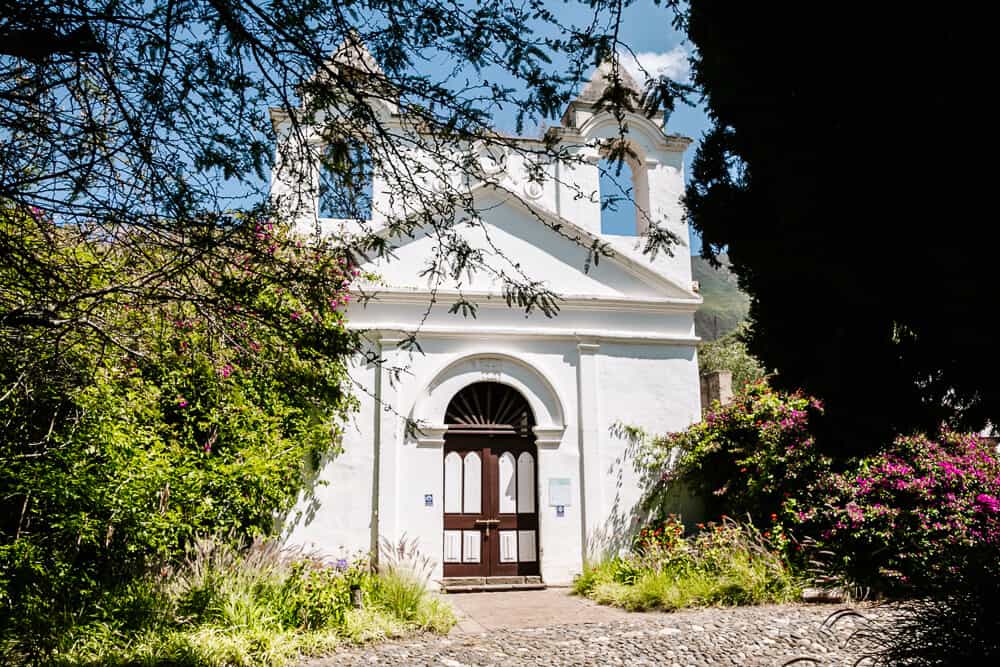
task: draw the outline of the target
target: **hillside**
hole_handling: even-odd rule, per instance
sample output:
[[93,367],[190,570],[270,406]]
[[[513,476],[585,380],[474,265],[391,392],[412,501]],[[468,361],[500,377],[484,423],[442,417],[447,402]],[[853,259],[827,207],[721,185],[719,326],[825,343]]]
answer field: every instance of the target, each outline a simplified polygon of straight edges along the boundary
[[739,289],[736,276],[728,269],[728,258],[724,255],[720,255],[723,266],[718,269],[712,268],[707,261],[698,256],[692,257],[693,279],[699,282],[701,295],[705,302],[695,316],[696,334],[705,340],[714,340],[734,329],[747,316],[749,305],[749,297]]

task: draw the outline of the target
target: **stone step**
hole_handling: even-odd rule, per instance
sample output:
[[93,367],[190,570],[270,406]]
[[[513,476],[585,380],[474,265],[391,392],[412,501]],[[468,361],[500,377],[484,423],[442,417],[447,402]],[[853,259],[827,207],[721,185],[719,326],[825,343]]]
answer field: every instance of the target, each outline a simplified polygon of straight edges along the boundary
[[446,593],[527,590],[538,590],[546,588],[540,576],[507,576],[485,577],[447,577],[440,580],[441,590]]
[[544,583],[524,583],[522,584],[494,584],[472,585],[442,585],[442,592],[448,594],[463,593],[486,592],[512,591],[535,590],[544,590],[546,587]]

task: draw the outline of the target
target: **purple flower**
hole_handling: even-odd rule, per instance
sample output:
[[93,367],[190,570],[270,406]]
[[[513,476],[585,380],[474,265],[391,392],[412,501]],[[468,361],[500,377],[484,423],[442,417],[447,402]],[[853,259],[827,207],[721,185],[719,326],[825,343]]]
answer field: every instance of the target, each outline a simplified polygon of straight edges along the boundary
[[991,513],[997,513],[1000,509],[1000,500],[993,496],[984,493],[976,496],[976,503],[980,505],[980,511],[987,511]]
[[335,565],[335,570],[342,571],[346,571],[349,565],[347,560],[343,558],[336,560]]

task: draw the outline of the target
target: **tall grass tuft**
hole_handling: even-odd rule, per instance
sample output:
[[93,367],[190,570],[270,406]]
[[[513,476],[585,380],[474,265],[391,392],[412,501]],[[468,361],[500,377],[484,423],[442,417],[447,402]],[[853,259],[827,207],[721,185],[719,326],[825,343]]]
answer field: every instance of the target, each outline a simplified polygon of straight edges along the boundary
[[767,538],[751,525],[726,520],[686,540],[677,532],[664,539],[638,544],[630,554],[605,560],[587,569],[575,582],[573,590],[598,602],[634,610],[664,609],[669,610],[692,607],[749,605],[786,602],[797,599],[801,593],[802,582],[781,554],[771,548]]
[[446,632],[454,623],[454,617],[449,607],[438,598],[428,594],[427,587],[434,565],[433,561],[419,552],[417,539],[408,539],[404,533],[396,543],[383,538],[380,543],[380,559],[379,563],[380,581],[380,599],[392,614],[423,629],[438,632]]
[[[447,632],[455,621],[451,609],[427,592],[424,583],[401,571],[376,572],[366,558],[329,562],[300,549],[284,547],[273,541],[257,542],[244,549],[233,548],[226,540],[204,539],[193,542],[184,561],[171,569],[166,569],[133,592],[132,597],[146,595],[145,605],[157,609],[140,629],[108,621],[76,628],[71,635],[66,636],[53,662],[62,665],[166,665],[222,667],[264,666],[283,667],[312,655],[328,653],[341,643],[370,641],[420,630]],[[359,609],[353,606],[352,589],[360,589],[364,605]],[[134,599],[127,604],[139,607]]]

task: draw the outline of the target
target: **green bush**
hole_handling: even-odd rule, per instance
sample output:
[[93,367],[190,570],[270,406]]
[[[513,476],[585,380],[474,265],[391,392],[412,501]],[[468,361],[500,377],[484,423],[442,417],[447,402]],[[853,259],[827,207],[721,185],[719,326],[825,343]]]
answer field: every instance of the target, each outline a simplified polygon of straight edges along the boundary
[[944,431],[935,440],[925,436],[901,437],[879,454],[864,459],[844,473],[822,475],[798,495],[787,500],[785,508],[795,530],[815,542],[815,551],[831,554],[826,565],[854,584],[894,595],[918,595],[930,590],[945,589],[954,576],[959,586],[964,584],[967,560],[975,561],[980,553],[996,553],[1000,547],[1000,459],[993,444],[974,435]]
[[750,329],[744,320],[735,329],[716,340],[703,343],[698,350],[698,359],[699,371],[703,375],[716,371],[729,371],[732,375],[732,384],[734,391],[739,392],[745,388],[764,379],[767,374],[760,362],[748,351],[745,341]]
[[[416,629],[445,632],[455,623],[450,608],[431,598],[421,582],[405,581],[405,595],[400,596],[401,576],[375,573],[366,559],[342,560],[330,564],[297,550],[283,548],[275,542],[256,542],[247,549],[235,549],[229,540],[197,540],[180,566],[134,587],[133,597],[143,597],[142,606],[155,606],[158,613],[144,615],[145,626],[137,631],[121,619],[110,618],[74,627],[62,637],[52,657],[53,663],[70,666],[144,664],[149,665],[234,666],[294,664],[304,656],[326,653],[344,641],[361,641],[402,634]],[[352,588],[362,591],[363,609],[353,607]],[[125,594],[114,599],[123,604]]]
[[747,387],[727,406],[714,406],[702,421],[681,432],[652,440],[644,449],[645,464],[655,482],[649,492],[648,503],[654,507],[665,505],[675,486],[680,485],[692,490],[703,499],[710,517],[733,516],[749,516],[754,524],[764,526],[772,524],[779,514],[786,499],[799,491],[807,484],[830,469],[831,461],[817,451],[809,427],[810,414],[822,412],[821,402],[798,393],[789,394],[776,391],[762,381]]
[[646,529],[630,554],[609,559],[587,568],[574,584],[574,590],[602,604],[610,604],[632,610],[664,609],[669,610],[692,607],[745,605],[786,602],[797,599],[801,591],[801,582],[782,554],[752,525],[726,521],[720,524],[711,524],[690,538],[682,538],[683,528],[678,517],[669,517],[661,527]]
[[[160,604],[139,592],[148,577],[177,564],[197,534],[219,534],[241,544],[274,531],[275,516],[289,512],[299,495],[310,491],[312,464],[338,451],[340,421],[353,405],[343,388],[346,376],[343,360],[355,338],[345,329],[341,305],[356,269],[337,251],[301,248],[289,237],[252,225],[230,231],[226,241],[246,245],[217,251],[226,258],[176,258],[191,270],[161,277],[164,298],[138,302],[123,291],[119,302],[101,290],[144,278],[143,258],[109,246],[96,256],[93,244],[80,244],[53,225],[49,237],[34,239],[40,251],[77,264],[95,298],[78,300],[79,286],[52,284],[51,302],[69,324],[52,327],[12,315],[0,320],[0,661],[41,659],[75,626],[101,623],[141,629]],[[38,225],[23,225],[10,210],[0,207],[0,231],[7,236],[37,232]],[[1,273],[6,307],[18,301],[25,276]],[[237,604],[218,613],[241,613]],[[288,278],[280,284],[264,274]],[[151,244],[148,254],[165,252]]]

